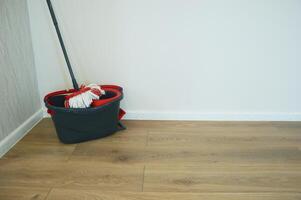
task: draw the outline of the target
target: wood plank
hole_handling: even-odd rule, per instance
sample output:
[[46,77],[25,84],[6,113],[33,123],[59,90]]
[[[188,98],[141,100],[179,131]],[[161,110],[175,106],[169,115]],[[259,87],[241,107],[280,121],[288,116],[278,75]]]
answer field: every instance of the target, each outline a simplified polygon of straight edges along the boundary
[[190,132],[184,133],[180,131],[150,131],[148,137],[148,145],[151,146],[207,146],[251,146],[290,146],[299,146],[301,143],[301,134],[299,135],[284,134],[284,133],[278,131],[268,132],[246,132],[248,131],[240,132],[197,132]]
[[63,162],[56,162],[48,161],[47,159],[43,160],[18,159],[17,159],[0,159],[0,187],[38,187],[49,188],[63,182],[65,174],[65,166]]
[[227,163],[229,164],[221,163],[217,163],[197,165],[183,165],[180,163],[176,165],[172,164],[156,165],[158,164],[148,164],[145,169],[146,169],[145,172],[149,170],[160,171],[170,171],[168,170],[183,172],[183,171],[190,172],[237,172],[241,171],[246,172],[280,172],[282,171],[286,172],[301,173],[301,163],[299,164],[290,163],[286,162],[288,163],[277,163],[273,164],[265,163],[252,163],[248,164],[242,163],[237,164],[235,163]]
[[42,144],[60,144],[60,142],[57,136],[56,131],[53,125],[49,125],[51,126],[44,127],[38,126],[40,127],[34,127],[22,140],[23,143],[28,143],[35,144],[33,143]]
[[90,162],[84,162],[79,160],[77,161],[70,161],[66,166],[65,178],[63,184],[58,184],[54,187],[59,188],[82,189],[96,189],[104,191],[108,190],[111,191],[141,191],[142,187],[143,175],[144,167],[140,167],[128,166],[129,167],[106,165],[101,162],[94,161]]
[[284,135],[291,134],[301,135],[301,122],[274,122],[272,123],[273,127],[277,127],[275,128]]
[[114,134],[108,137],[103,138],[87,142],[95,145],[101,145],[106,144],[117,145],[121,143],[128,145],[142,145],[142,146],[146,145],[147,141],[147,131],[143,130],[131,130],[127,129],[127,130],[117,132]]
[[64,199],[73,200],[91,199],[96,200],[202,200],[200,199],[209,200],[223,200],[227,199],[236,200],[294,200],[301,200],[301,194],[297,193],[287,193],[283,194],[277,193],[219,193],[215,194],[211,193],[176,193],[172,192],[164,193],[138,192],[105,192],[97,190],[73,190],[57,189],[53,189],[50,193],[47,200],[66,200]]
[[282,127],[277,127],[277,130],[283,134],[284,135],[294,134],[297,135],[301,135],[301,127],[292,127],[290,126],[286,127],[280,126]]
[[271,122],[272,127],[273,126],[280,127],[290,127],[297,128],[301,128],[301,121],[273,121],[275,122]]
[[0,187],[0,199],[3,200],[44,200],[50,190],[51,189],[43,188],[29,188],[11,187],[6,188],[4,187]]
[[55,162],[51,162],[36,160],[12,160],[14,159],[8,160],[2,159],[0,162],[0,187],[13,187],[17,186],[22,187],[42,187],[46,188],[53,187],[78,189],[77,188],[86,189],[92,189],[128,191],[141,191],[142,188],[143,172],[144,167],[133,167],[109,166],[99,162],[89,162],[77,161],[63,162],[59,161]]
[[147,121],[127,120],[123,123],[132,130],[137,129],[141,129],[151,131],[182,131],[187,132],[196,131],[194,132],[203,131],[240,131],[248,130],[258,131],[262,130],[273,131],[277,128],[272,126],[271,122],[234,122],[228,121],[230,122],[214,121],[155,121],[157,120]]
[[[54,144],[58,145],[62,144],[59,140],[57,136],[55,128],[53,124],[50,120],[51,119],[44,119],[35,127],[22,139],[22,143],[39,144],[43,144],[43,145],[47,144],[51,145]],[[141,145],[145,145],[147,140],[147,131],[142,129],[139,130],[130,128],[126,130],[117,132],[109,137],[107,137],[100,139],[92,141],[91,142],[97,143],[101,145],[101,144],[106,143],[110,144],[121,143],[135,143]]]
[[21,141],[4,156],[5,159],[23,159],[36,160],[47,161],[45,160],[52,161],[64,161],[68,160],[74,150],[76,145],[65,145],[61,143],[53,144],[46,145],[42,143],[38,144],[39,143],[29,143]]
[[264,146],[247,146],[241,145],[228,147],[226,146],[205,146],[191,147],[187,146],[181,147],[161,147],[157,146],[153,147],[149,146],[141,146],[124,144],[116,145],[95,145],[92,143],[84,143],[78,145],[70,158],[72,160],[97,160],[109,164],[138,164],[142,165],[149,164],[176,164],[180,163],[184,165],[199,165],[207,163],[283,163],[287,162],[296,163],[301,163],[301,153],[297,147],[290,147],[286,146],[282,147],[275,147],[266,145]]
[[150,192],[167,192],[171,191],[176,192],[233,192],[247,193],[252,192],[300,192],[301,184],[301,175],[300,166],[293,166],[256,165],[249,166],[247,165],[241,165],[237,166],[233,165],[225,165],[222,167],[217,168],[212,165],[207,167],[203,166],[183,167],[171,166],[167,167],[155,166],[156,167],[147,166],[145,170],[144,185],[143,191]]

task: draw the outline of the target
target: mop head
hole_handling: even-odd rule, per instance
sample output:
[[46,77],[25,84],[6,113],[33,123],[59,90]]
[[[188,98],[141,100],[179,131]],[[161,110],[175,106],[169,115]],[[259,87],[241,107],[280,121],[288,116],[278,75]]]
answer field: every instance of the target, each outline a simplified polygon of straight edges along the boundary
[[86,108],[90,107],[94,99],[95,100],[96,100],[100,98],[100,96],[105,94],[105,91],[101,89],[102,88],[98,85],[94,84],[91,84],[87,86],[81,86],[80,90],[71,94],[67,96],[66,95],[65,103],[65,107],[68,108]]

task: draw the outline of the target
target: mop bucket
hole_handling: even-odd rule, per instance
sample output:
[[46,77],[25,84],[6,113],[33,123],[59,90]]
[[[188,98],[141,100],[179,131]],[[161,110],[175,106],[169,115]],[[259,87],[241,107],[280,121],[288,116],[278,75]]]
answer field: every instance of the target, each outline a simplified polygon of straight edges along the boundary
[[51,116],[55,126],[58,137],[62,143],[77,143],[95,139],[105,137],[125,128],[120,121],[125,113],[120,107],[120,102],[123,97],[123,91],[121,87],[114,85],[106,85],[100,87],[105,91],[105,95],[101,95],[99,99],[93,101],[91,107],[87,108],[65,108],[65,99],[67,95],[79,91],[79,87],[75,78],[63,40],[53,8],[51,0],[46,0],[50,13],[61,47],[67,65],[74,89],[70,90],[63,90],[51,93],[45,96],[44,101],[49,113]]
[[68,144],[82,142],[108,136],[116,132],[126,128],[119,122],[125,113],[120,107],[120,102],[123,97],[123,92],[121,87],[112,85],[108,85],[106,86],[101,86],[104,91],[105,89],[105,95],[102,95],[99,100],[94,100],[91,108],[65,108],[64,106],[65,96],[76,91],[74,89],[68,90],[63,90],[51,93],[45,96],[44,101],[50,115],[54,123],[56,129],[57,135],[61,142]]

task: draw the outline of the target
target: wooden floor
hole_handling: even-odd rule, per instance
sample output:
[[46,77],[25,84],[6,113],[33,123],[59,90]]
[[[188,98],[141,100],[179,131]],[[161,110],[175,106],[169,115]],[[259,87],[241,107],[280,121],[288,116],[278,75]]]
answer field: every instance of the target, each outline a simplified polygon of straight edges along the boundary
[[44,119],[24,138],[0,160],[0,200],[46,199],[51,200],[156,200],[223,200],[227,199],[236,200],[301,200],[301,122],[212,122],[126,121],[127,130],[106,138],[74,145],[65,145],[58,142],[52,122],[48,119]]

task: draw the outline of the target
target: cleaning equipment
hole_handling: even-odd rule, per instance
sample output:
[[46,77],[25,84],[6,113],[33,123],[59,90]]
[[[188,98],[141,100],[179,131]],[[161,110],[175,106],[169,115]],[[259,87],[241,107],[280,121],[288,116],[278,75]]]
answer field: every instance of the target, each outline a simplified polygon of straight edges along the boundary
[[115,85],[100,85],[93,84],[86,86],[79,87],[75,78],[68,56],[60,31],[52,5],[51,0],[46,0],[51,16],[64,56],[67,65],[74,89],[57,91],[46,95],[44,98],[45,105],[48,109],[48,112],[51,116],[55,126],[58,137],[64,143],[76,143],[104,137],[112,134],[120,130],[124,130],[125,126],[120,121],[125,114],[124,110],[120,109],[120,102],[123,97],[123,88]]
[[66,95],[65,106],[67,108],[87,108],[91,106],[94,99],[95,100],[96,100],[100,98],[100,96],[105,94],[105,92],[101,87],[101,86],[95,84],[91,84],[87,86],[88,87],[82,86],[79,91],[73,93],[67,96]]

